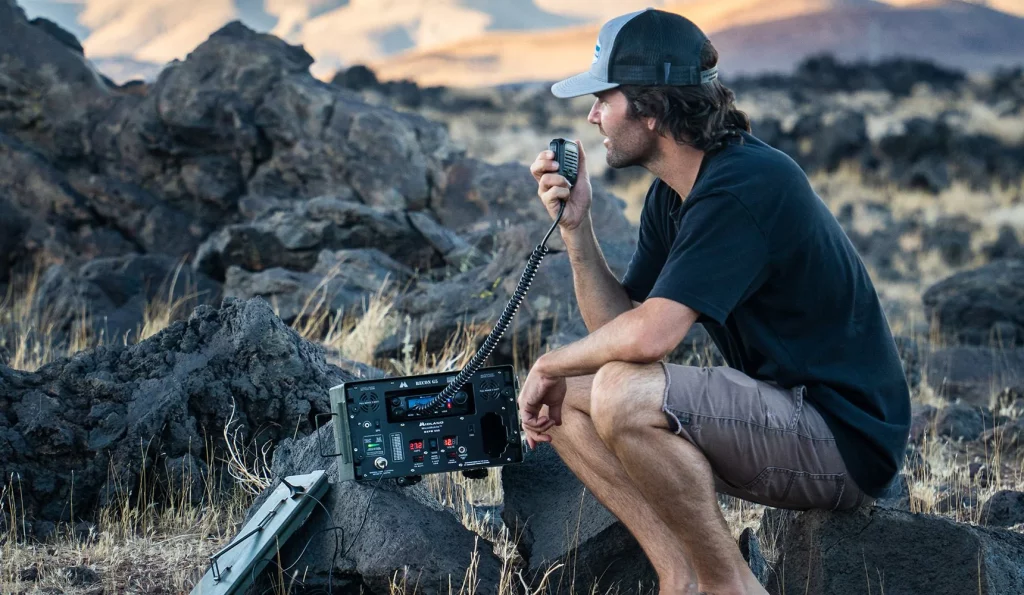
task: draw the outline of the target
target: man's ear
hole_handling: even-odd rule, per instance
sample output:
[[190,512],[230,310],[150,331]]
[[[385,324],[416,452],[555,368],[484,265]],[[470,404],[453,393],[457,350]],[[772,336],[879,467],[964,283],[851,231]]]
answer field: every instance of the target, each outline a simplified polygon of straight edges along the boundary
[[657,126],[657,122],[656,118],[652,117],[648,117],[647,119],[646,117],[648,127],[650,131],[655,131]]

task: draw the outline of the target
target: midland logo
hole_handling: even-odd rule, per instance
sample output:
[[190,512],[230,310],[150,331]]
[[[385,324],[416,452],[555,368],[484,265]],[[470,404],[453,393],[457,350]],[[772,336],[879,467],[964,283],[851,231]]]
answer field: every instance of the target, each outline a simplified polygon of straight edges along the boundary
[[596,63],[598,60],[601,48],[601,46],[599,42],[598,42],[595,47],[594,57],[592,63]]

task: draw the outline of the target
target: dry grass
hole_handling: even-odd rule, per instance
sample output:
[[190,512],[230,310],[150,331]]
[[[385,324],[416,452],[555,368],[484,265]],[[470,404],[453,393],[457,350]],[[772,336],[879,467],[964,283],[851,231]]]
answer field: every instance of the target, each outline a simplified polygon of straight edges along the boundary
[[[73,593],[126,592],[187,592],[206,569],[207,557],[234,536],[253,497],[270,484],[269,451],[244,445],[230,422],[222,438],[229,447],[221,463],[234,482],[234,493],[226,495],[209,490],[196,499],[187,480],[171,498],[158,496],[149,486],[124,486],[124,496],[102,512],[96,525],[84,534],[62,527],[47,543],[30,544],[16,521],[0,539],[0,592],[64,592]],[[443,349],[432,353],[406,335],[400,357],[381,359],[374,356],[376,345],[397,329],[410,328],[410,321],[398,319],[393,302],[403,289],[386,283],[355,312],[330,311],[329,276],[310,296],[293,327],[304,338],[317,341],[346,358],[372,365],[396,375],[420,374],[461,368],[473,357],[473,347],[491,328],[469,324],[447,339]],[[928,469],[911,472],[912,511],[943,515],[961,522],[978,523],[979,503],[999,489],[1024,490],[1024,457],[999,448],[950,442],[930,431],[919,448]],[[958,211],[978,220],[985,233],[1001,220],[992,212],[1012,213],[1020,209],[1021,188],[973,192],[958,185],[937,197],[866,186],[855,171],[844,170],[830,176],[817,176],[812,180],[834,212],[847,202],[875,201],[888,206],[896,217],[917,216],[932,218]],[[32,370],[61,357],[101,344],[106,338],[90,335],[87,312],[77,313],[72,334],[62,342],[55,339],[55,319],[32,310],[39,285],[39,274],[14,282],[0,309],[0,345],[8,349],[11,367]],[[489,547],[504,563],[499,593],[509,593],[524,586],[515,545],[517,538],[494,516],[502,501],[499,471],[491,468],[485,480],[467,480],[459,474],[430,475],[423,482],[440,503],[451,508],[465,526],[480,536],[474,557]],[[896,296],[917,305],[923,285],[955,271],[932,254],[918,254],[921,277],[904,284],[879,283],[882,296]],[[146,308],[145,323],[134,336],[141,339],[152,336],[174,320],[188,314],[189,301],[169,293]],[[720,503],[734,535],[759,524],[764,507],[724,496]],[[505,339],[527,348],[526,361],[516,360],[515,366],[523,374],[540,352],[543,338],[537,328],[524,337],[517,334]],[[18,520],[21,508],[18,484],[7,482],[0,492],[0,512]],[[451,593],[473,593],[476,579],[472,567],[466,576],[452,578]],[[981,461],[989,469],[985,486],[969,479],[968,464]],[[892,319],[894,331],[911,333],[921,327],[920,320]],[[914,396],[915,402],[945,405],[925,384]],[[414,592],[405,576],[394,575],[392,593]],[[855,222],[865,233],[882,223],[866,219]],[[776,544],[770,542],[761,545],[770,557]],[[710,354],[706,353],[686,363],[702,363]],[[129,491],[144,498],[128,498]]]

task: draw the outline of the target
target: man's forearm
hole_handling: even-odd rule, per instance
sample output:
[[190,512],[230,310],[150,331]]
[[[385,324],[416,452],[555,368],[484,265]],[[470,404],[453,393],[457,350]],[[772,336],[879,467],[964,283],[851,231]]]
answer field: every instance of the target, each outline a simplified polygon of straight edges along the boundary
[[633,309],[633,304],[621,284],[611,271],[597,242],[589,213],[580,225],[570,233],[563,232],[562,237],[566,244],[572,267],[575,291],[581,314],[589,332],[593,332],[624,312]]

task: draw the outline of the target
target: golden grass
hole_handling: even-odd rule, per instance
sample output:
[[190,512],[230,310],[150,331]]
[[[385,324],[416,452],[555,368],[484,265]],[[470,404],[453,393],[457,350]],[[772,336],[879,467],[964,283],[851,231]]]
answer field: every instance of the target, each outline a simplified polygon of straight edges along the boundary
[[[0,535],[0,592],[40,591],[51,587],[68,593],[125,592],[187,592],[206,569],[207,557],[233,538],[254,496],[271,484],[268,448],[243,444],[231,422],[221,438],[228,447],[220,462],[236,487],[226,495],[209,490],[194,502],[187,480],[172,497],[159,496],[150,486],[122,486],[124,496],[102,511],[93,532],[83,538],[64,526],[46,543],[36,544],[24,539],[19,486],[8,478],[0,492],[0,513],[14,519],[5,535]],[[467,324],[447,340],[442,351],[431,353],[406,335],[398,357],[379,358],[374,355],[379,342],[397,329],[408,328],[410,320],[399,320],[394,304],[402,288],[386,283],[365,301],[358,313],[330,310],[329,275],[309,297],[293,328],[304,338],[321,343],[348,359],[376,366],[393,375],[420,374],[461,368],[471,359],[476,345],[491,327]],[[913,512],[939,514],[961,522],[978,523],[979,506],[965,506],[958,497],[973,491],[979,503],[999,489],[1024,490],[1024,457],[996,447],[971,448],[939,438],[930,431],[919,448],[930,470],[909,471]],[[100,344],[106,339],[89,334],[88,312],[78,314],[74,333],[63,343],[54,339],[54,320],[31,309],[39,282],[39,274],[14,281],[0,308],[0,342],[11,354],[10,366],[30,371],[57,359]],[[428,475],[424,486],[444,505],[451,508],[465,526],[480,536],[474,556],[489,547],[504,563],[499,592],[505,594],[524,587],[514,534],[478,511],[492,511],[503,502],[499,470],[490,468],[486,480],[467,480],[459,474]],[[989,208],[1015,209],[1020,189],[977,193],[957,186],[937,198],[865,186],[855,171],[844,170],[830,176],[816,176],[813,181],[834,211],[847,201],[873,200],[889,205],[895,214],[926,211],[929,215],[961,211],[973,216]],[[189,302],[170,293],[147,306],[145,323],[134,336],[148,338],[188,313]],[[764,507],[724,496],[719,500],[734,536],[759,524]],[[523,375],[541,351],[542,337],[538,328],[522,336],[512,333],[517,368]],[[81,566],[94,570],[100,579],[98,584],[76,585],[66,569]],[[465,576],[452,578],[450,593],[475,593],[475,568]],[[922,280],[898,287],[879,282],[880,291],[903,292],[908,300],[919,300]],[[968,463],[982,461],[989,469],[989,483],[982,487],[968,477]],[[415,579],[396,573],[392,581],[392,594],[416,592]],[[928,280],[953,272],[941,262],[920,262]],[[945,404],[924,383],[914,396],[915,403]],[[918,325],[912,320],[892,320],[894,331],[911,333]],[[776,545],[770,541],[761,545],[770,558]],[[710,354],[704,353],[688,364],[704,363]],[[962,208],[963,202],[981,205],[977,210]],[[944,508],[941,499],[952,496],[952,504]],[[878,222],[862,221],[865,231]],[[520,356],[520,345],[526,346],[525,362]]]

